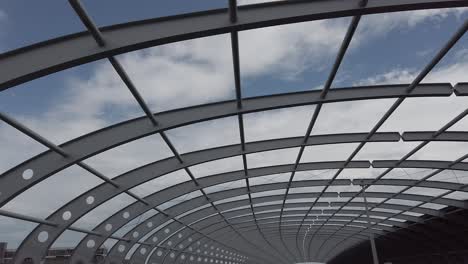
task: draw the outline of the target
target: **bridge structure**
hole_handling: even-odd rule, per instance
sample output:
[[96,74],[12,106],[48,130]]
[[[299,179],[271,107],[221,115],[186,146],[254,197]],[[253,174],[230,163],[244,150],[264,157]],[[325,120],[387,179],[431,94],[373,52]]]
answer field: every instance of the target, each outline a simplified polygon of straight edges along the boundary
[[[468,83],[421,83],[424,79],[464,35],[468,28],[468,20],[464,22],[436,53],[410,84],[401,84],[334,88],[333,82],[360,22],[362,16],[402,11],[467,7],[468,0],[345,0],[287,1],[240,6],[233,0],[228,1],[226,8],[127,23],[98,28],[79,0],[69,0],[87,30],[14,50],[0,55],[0,92],[26,82],[70,68],[102,59],[108,60],[146,115],[98,130],[58,145],[5,113],[0,113],[1,120],[45,146],[47,150],[0,175],[0,206],[4,205],[41,182],[73,165],[79,166],[101,180],[101,184],[66,202],[57,210],[44,219],[0,209],[0,215],[37,224],[13,254],[11,263],[43,263],[57,238],[68,230],[85,234],[66,260],[70,263],[219,263],[223,264],[324,262],[331,263],[467,263],[468,187],[466,183],[438,180],[437,176],[448,171],[468,172],[468,152],[454,160],[424,160],[411,158],[431,142],[468,142],[468,131],[454,131],[450,129],[468,115],[468,107],[435,131],[384,131],[379,130],[407,99],[463,97],[468,95]],[[323,89],[247,98],[242,96],[238,33],[244,30],[350,16],[350,23]],[[236,99],[153,113],[116,56],[120,54],[145,48],[220,34],[230,34]],[[331,103],[356,102],[380,99],[395,99],[393,104],[366,133],[311,134],[324,106]],[[136,168],[112,178],[89,165],[84,160],[127,143],[158,133],[174,155]],[[308,105],[314,106],[304,136],[255,141],[246,141],[244,119],[246,114]],[[166,134],[169,130],[225,117],[237,117],[240,143],[181,154]],[[120,194],[130,195],[135,201],[114,213],[91,230],[74,227],[74,223],[96,208]],[[356,158],[367,144],[400,141],[417,143],[408,153],[395,160],[362,160]],[[307,147],[354,143],[355,147],[347,159],[315,162],[301,161]],[[252,167],[247,163],[249,155],[291,148],[300,149],[294,163]],[[197,177],[192,169],[195,165],[241,156],[244,169]],[[190,175],[190,181],[174,184],[144,196],[137,195],[132,189],[181,170]],[[386,177],[398,169],[423,169],[428,172],[420,177]],[[372,177],[340,177],[349,169],[369,170],[373,168],[383,169]],[[116,235],[116,231],[149,211],[156,212],[121,235]],[[287,181],[253,184],[255,180],[278,174],[289,174]],[[116,240],[115,244],[97,259],[101,246],[109,239]],[[227,184],[243,181],[246,187],[221,188]],[[197,196],[180,202],[177,198],[196,192]],[[330,177],[317,177],[315,172],[332,171]],[[311,177],[296,179],[300,173],[310,173]]]

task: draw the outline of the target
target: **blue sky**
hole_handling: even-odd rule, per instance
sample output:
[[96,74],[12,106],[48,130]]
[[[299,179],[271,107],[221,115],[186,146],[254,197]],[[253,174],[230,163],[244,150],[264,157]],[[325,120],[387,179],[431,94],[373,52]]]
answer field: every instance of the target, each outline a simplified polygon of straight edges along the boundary
[[[73,138],[127,119],[143,115],[128,91],[115,74],[107,61],[102,60],[50,75],[0,92],[0,111],[10,114],[55,143],[65,142]],[[468,17],[467,9],[396,13],[363,17],[354,39],[335,80],[334,87],[345,87],[363,84],[408,83]],[[239,33],[243,95],[247,97],[322,88],[350,20],[344,18],[330,21],[321,21],[282,26]],[[234,98],[234,92],[229,34],[157,47],[118,56],[151,108],[155,112],[191,105]],[[66,1],[3,0],[0,4],[0,53],[12,49],[83,30],[83,26]],[[82,1],[98,26],[221,7],[225,2],[217,0],[189,1],[184,0],[156,1],[147,0],[135,2],[119,0]],[[245,117],[247,138],[256,140],[287,136],[303,136],[313,106],[290,109],[249,115]],[[156,134],[151,140],[141,141],[115,152],[104,153],[87,161],[101,171],[113,176],[135,167],[171,155]],[[189,134],[186,129],[167,132],[181,152],[239,142],[236,118],[228,118],[192,126]],[[409,115],[407,119],[390,120],[387,129],[400,132],[413,129],[414,120],[420,121],[420,127],[427,130],[436,129],[453,115],[466,108],[468,104],[460,98],[449,98],[445,101],[429,101],[420,104],[404,106]],[[332,115],[341,116],[354,111],[358,120],[347,119],[342,122],[324,121],[316,126],[334,132],[363,131],[376,116],[376,112],[383,112],[392,101],[382,101],[377,103],[345,104],[322,110]],[[0,123],[0,138],[1,150],[0,173],[46,149],[28,139],[4,123]],[[456,83],[467,80],[468,64],[468,35],[464,37],[428,77],[428,81]],[[26,196],[8,205],[8,210],[27,211],[42,217],[45,211],[53,212],[55,204],[40,212],[30,209],[38,206],[36,197]],[[89,188],[97,184],[76,167],[64,174],[77,175],[74,185]],[[17,245],[28,228],[9,234],[10,245]],[[68,200],[78,193],[67,194],[62,190],[52,190],[58,194],[52,196]],[[402,155],[409,145],[401,149],[401,144],[390,149],[390,155]],[[283,155],[272,155],[272,163],[294,156],[290,152]],[[241,166],[240,162],[228,162],[220,167],[233,169]],[[452,148],[441,148],[440,155],[456,151]],[[153,148],[148,148],[148,142],[159,147],[157,154]],[[53,202],[50,197],[42,197],[41,201]],[[70,184],[57,178],[56,184]],[[384,157],[374,150],[367,153]],[[337,152],[330,151],[329,157],[335,157]],[[458,144],[461,153],[467,147]],[[223,131],[212,135],[206,131]],[[43,185],[39,190],[50,192]],[[466,123],[458,128],[466,130]],[[444,113],[436,109],[448,109]],[[205,171],[214,169],[208,166]]]

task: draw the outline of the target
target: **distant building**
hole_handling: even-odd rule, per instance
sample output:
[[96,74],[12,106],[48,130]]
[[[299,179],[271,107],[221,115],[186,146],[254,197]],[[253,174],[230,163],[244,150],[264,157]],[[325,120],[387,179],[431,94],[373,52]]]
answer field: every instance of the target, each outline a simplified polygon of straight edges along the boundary
[[[73,248],[53,248],[48,251],[44,264],[56,264],[69,263],[68,261],[72,254],[73,254],[74,250]],[[13,259],[17,250],[7,250],[7,243],[0,242],[0,264],[9,264],[13,263]],[[104,257],[108,254],[108,250],[104,248],[100,248],[97,252],[94,263],[104,263]]]

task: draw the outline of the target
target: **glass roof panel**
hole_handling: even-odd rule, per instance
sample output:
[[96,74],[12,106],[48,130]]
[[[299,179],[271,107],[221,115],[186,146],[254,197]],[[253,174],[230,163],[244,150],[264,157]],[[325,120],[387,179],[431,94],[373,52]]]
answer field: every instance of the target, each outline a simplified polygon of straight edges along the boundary
[[[124,193],[119,195],[118,195],[100,205],[89,212],[81,218],[74,223],[73,222],[73,227],[88,229],[92,229],[99,224],[104,220],[112,215],[121,209],[132,203],[136,201],[135,199],[131,197]],[[135,216],[130,215],[130,218],[135,217]]]
[[448,182],[464,184],[468,184],[468,171],[452,170],[445,170],[427,179],[430,181],[437,181]]
[[398,142],[372,142],[366,143],[364,147],[361,149],[354,159],[355,160],[371,160],[369,161],[378,160],[383,160],[387,159],[398,160],[408,153],[417,146],[419,142],[406,142],[400,141]]
[[276,195],[281,195],[285,194],[285,190],[283,189],[277,189],[279,190],[274,190],[259,192],[252,193],[251,196],[253,198],[269,196]]
[[393,169],[382,178],[384,179],[409,179],[418,180],[424,178],[436,170],[430,169],[410,168],[395,168]]
[[[322,88],[347,28],[349,18],[333,19],[299,23],[243,31],[239,32],[240,65],[244,95],[248,97],[298,91],[312,90]],[[317,34],[309,34],[313,31]]]
[[[466,102],[465,98],[453,95],[449,97],[435,97],[431,98],[427,97],[423,98],[407,98],[397,109],[378,131],[396,131],[400,132],[411,131],[436,131],[443,127],[447,123],[460,113],[466,108]],[[439,109],[445,109],[442,111]]]
[[432,209],[436,210],[440,210],[447,207],[447,206],[439,204],[433,203],[424,203],[426,204],[419,205],[419,207]]
[[397,193],[403,190],[407,186],[402,186],[384,185],[371,185],[365,190],[368,192],[376,192],[393,193]]
[[[437,9],[429,11],[427,10],[417,11],[395,12],[384,14],[363,15],[347,54],[338,73],[335,87],[346,87],[360,85],[397,83],[410,83],[415,77],[445,43],[448,39],[464,21],[463,11],[455,9]],[[385,54],[385,59],[382,59],[382,54]]]
[[444,189],[420,187],[412,187],[404,192],[404,193],[420,195],[431,196],[438,196],[448,191]]
[[307,146],[304,151],[301,162],[310,162],[331,161],[343,161],[347,159],[351,154],[357,146],[357,143],[348,143],[346,144],[333,144],[325,145]]
[[34,229],[38,224],[26,221],[24,221],[13,218],[2,216],[0,216],[0,230],[2,230],[2,242],[7,242],[7,249],[16,249],[21,243],[24,238],[26,238],[29,233],[34,230]]
[[205,192],[209,194],[210,193],[227,190],[241,188],[246,188],[246,180],[244,179],[241,180],[233,181],[221,184],[219,184],[205,188],[204,189]]
[[311,186],[307,187],[299,187],[291,188],[289,189],[289,193],[293,194],[294,193],[319,193],[325,188],[322,186]]
[[211,102],[235,99],[234,79],[230,41],[229,35],[223,34],[214,36],[178,42],[136,51],[118,56],[119,60],[127,71],[130,77],[150,108],[155,112],[159,112]]
[[296,160],[299,149],[297,148],[289,148],[285,149],[275,150],[255,153],[247,155],[247,159],[249,168],[262,167],[275,165],[290,164],[294,164],[295,160]]
[[78,244],[86,235],[85,233],[76,232],[76,231],[67,230],[61,234],[54,242],[51,247],[54,248],[75,248]]
[[228,158],[220,159],[209,162],[202,163],[191,167],[189,168],[196,178],[200,178],[221,173],[233,171],[243,170],[243,162],[241,156],[236,156]]
[[88,190],[104,182],[103,181],[85,170],[75,165],[74,165],[50,177],[29,189],[30,190],[25,191],[3,206],[1,209],[26,215],[45,219],[52,213],[63,206],[66,203],[77,197]]
[[458,200],[468,200],[468,192],[455,191],[455,192],[448,194],[442,197],[446,198]]
[[439,160],[453,161],[467,154],[468,142],[433,142],[435,141],[429,143],[410,158],[411,159]]
[[349,133],[361,133],[370,131],[395,101],[394,99],[379,99],[377,100],[366,100],[332,103],[327,103],[323,105],[321,111],[314,127],[310,135]]
[[362,179],[375,178],[381,174],[385,169],[381,168],[344,168],[337,178],[338,179],[352,179],[350,180],[358,179]]
[[153,162],[172,156],[170,150],[164,142],[159,134],[155,134],[125,144],[106,151],[89,158],[85,160],[85,163],[91,166],[110,178],[112,178],[128,171]]
[[218,119],[212,121],[208,121],[174,129],[167,131],[167,135],[179,153],[185,153],[205,149],[234,144],[240,144],[240,138],[237,117],[230,117],[226,118]]
[[299,107],[295,107],[258,112],[244,115],[244,125],[246,141],[248,142],[286,137],[304,137],[314,110],[314,106],[301,106]]
[[[135,3],[131,3],[126,1],[118,2],[110,0],[95,1],[85,0],[83,2],[98,25],[102,26],[128,22],[132,21],[162,17],[182,14],[226,7],[227,3],[220,1],[212,0],[188,2],[183,0],[174,0],[170,2],[162,1],[141,0]],[[112,6],[112,12],[108,11],[110,6]]]
[[164,189],[178,184],[184,182],[191,181],[191,180],[187,173],[183,170],[180,170],[173,172],[139,185],[131,189],[130,191],[135,194],[141,196],[139,197],[144,197],[153,193],[155,193]]
[[0,121],[0,146],[2,146],[2,150],[1,153],[10,153],[7,155],[2,154],[2,158],[0,160],[0,174],[2,174],[9,169],[14,167],[24,161],[48,149],[29,137],[2,121]]
[[294,176],[293,181],[308,180],[310,180],[331,179],[335,174],[337,170],[315,170],[311,171],[297,171]]
[[140,108],[128,89],[106,60],[101,60],[62,71],[16,86],[0,93],[0,111],[7,113],[35,132],[56,144],[60,144],[75,138],[126,120],[142,116],[143,112]]
[[404,205],[411,206],[415,206],[420,204],[422,202],[410,200],[396,199],[390,199],[384,203],[391,204]]
[[250,186],[252,186],[264,184],[282,182],[288,182],[290,178],[290,173],[280,173],[282,174],[266,175],[268,176],[255,177],[249,178],[249,182]]

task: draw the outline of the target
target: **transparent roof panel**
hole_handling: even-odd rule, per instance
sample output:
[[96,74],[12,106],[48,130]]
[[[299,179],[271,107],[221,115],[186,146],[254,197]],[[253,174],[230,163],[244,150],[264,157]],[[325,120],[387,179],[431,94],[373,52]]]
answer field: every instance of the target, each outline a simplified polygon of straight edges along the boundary
[[142,197],[152,194],[180,183],[186,182],[191,180],[187,173],[183,170],[180,170],[173,172],[154,179],[145,183],[139,185],[129,190],[133,193]]
[[[240,66],[244,93],[246,97],[297,91],[313,90],[322,88],[339,46],[344,36],[349,18],[326,20],[300,23],[243,31],[239,33]],[[317,34],[308,34],[315,31]]]
[[395,100],[393,99],[380,99],[378,100],[365,100],[334,103],[327,103],[323,105],[315,125],[310,135],[349,133],[363,133],[370,131],[384,114],[388,110]]
[[60,208],[66,203],[84,193],[88,190],[104,182],[103,181],[87,171],[75,165],[55,174],[24,192],[3,206],[0,209],[45,219],[46,218],[55,211]]
[[319,193],[325,188],[322,186],[311,186],[309,187],[293,187],[289,189],[289,193],[291,194],[296,193]]
[[[85,0],[84,3],[97,24],[101,26],[146,19],[169,16],[220,8],[225,8],[227,3],[220,1],[213,0],[189,2],[182,0],[176,0],[169,2],[163,2],[147,0],[143,0],[136,3],[130,3],[125,1],[121,2],[116,2],[111,0],[95,1]],[[113,6],[113,11],[109,13],[109,6]]]
[[128,171],[153,162],[172,156],[172,153],[159,134],[154,134],[125,144],[103,152],[85,160],[85,163],[91,166],[110,178],[115,177]]
[[246,182],[243,178],[242,180],[233,181],[221,184],[219,184],[205,188],[204,189],[206,193],[210,193],[228,190],[240,188],[246,188]]
[[314,111],[314,106],[299,106],[301,107],[296,107],[258,112],[244,115],[244,125],[246,141],[248,142],[271,139],[286,137],[304,137],[309,123]]
[[[344,87],[360,85],[368,85],[398,83],[410,83],[457,29],[464,19],[460,14],[465,12],[455,9],[438,9],[427,12],[428,10],[399,12],[363,16],[354,37],[349,50],[338,73],[335,87]],[[383,53],[386,59],[382,60]]]
[[62,71],[20,85],[1,93],[0,100],[0,111],[7,113],[37,133],[56,144],[60,144],[80,136],[109,126],[118,123],[141,116],[144,114],[131,94],[117,74],[107,61],[102,60]]
[[468,184],[468,173],[467,171],[453,170],[445,170],[427,179],[430,181],[437,181],[448,182],[464,184]]
[[78,232],[70,230],[67,230],[61,234],[54,242],[52,246],[52,248],[75,248],[78,244],[86,235],[85,233]]
[[282,182],[288,182],[290,178],[290,173],[280,173],[282,174],[277,174],[264,176],[258,177],[253,177],[249,178],[249,182],[250,186],[273,183]]
[[229,35],[224,34],[215,36],[173,43],[120,55],[118,59],[127,71],[130,77],[153,112],[158,112],[207,103],[235,99],[234,79]]
[[420,195],[431,196],[438,196],[446,192],[447,192],[447,190],[434,188],[418,187],[412,187],[404,192],[404,193]]
[[406,179],[419,180],[425,178],[430,174],[436,170],[430,169],[410,168],[394,168],[388,173],[386,174],[381,178],[386,179]]
[[315,170],[311,171],[297,171],[294,176],[293,181],[308,180],[330,179],[335,175],[337,170]]
[[300,162],[311,162],[334,161],[345,161],[351,154],[357,146],[357,143],[348,143],[344,144],[331,144],[325,145],[307,146],[304,151],[303,155]]
[[468,200],[468,192],[454,191],[456,192],[453,192],[442,197],[456,200]]
[[352,179],[350,180],[358,179],[362,179],[375,178],[379,176],[386,169],[380,168],[344,168],[338,176],[337,179]]
[[378,160],[387,160],[385,159],[398,160],[403,157],[417,146],[419,142],[408,142],[400,141],[398,142],[369,142],[365,144],[365,145],[359,152],[355,157],[354,160],[371,160],[369,161]]
[[[42,145],[4,122],[0,120],[0,144],[2,147],[1,154],[2,152],[2,158],[0,160],[0,174],[4,173],[9,169],[34,156],[48,149]],[[9,155],[3,155],[3,154],[9,153]]]
[[401,186],[385,185],[371,185],[373,186],[369,186],[366,190],[368,192],[376,192],[393,193],[397,193],[401,191],[405,188],[405,186]]
[[235,157],[225,158],[203,163],[190,167],[191,171],[196,178],[199,178],[217,174],[233,171],[243,170],[243,162],[241,156],[233,156]]
[[[449,97],[419,98],[407,98],[390,117],[378,131],[396,131],[400,132],[413,131],[437,131],[459,114],[466,109],[466,102],[465,98],[453,95]],[[442,111],[439,109],[445,109]]]
[[[76,227],[88,229],[92,229],[103,221],[128,205],[136,201],[135,199],[126,194],[120,194],[113,198],[100,205],[89,212],[81,218],[74,223],[73,222],[73,226]],[[129,215],[130,219],[136,216]]]
[[444,205],[433,203],[426,203],[419,205],[419,207],[431,209],[438,210],[440,210],[446,207],[446,205]]
[[409,158],[412,159],[437,160],[454,161],[463,156],[467,154],[468,142],[436,142],[434,141],[429,143],[411,157]]
[[0,227],[2,231],[2,242],[7,242],[7,249],[16,249],[20,245],[22,241],[38,224],[26,221],[24,221],[13,218],[2,216],[0,216]]
[[288,164],[294,164],[295,160],[296,160],[299,149],[297,148],[289,148],[285,149],[275,150],[255,153],[247,155],[247,159],[249,168],[269,166],[275,165]]
[[[38,2],[31,2],[27,0],[20,0],[18,1],[6,1],[2,3],[0,15],[0,24],[3,31],[5,32],[0,35],[2,42],[0,48],[1,53],[38,42],[43,41],[60,36],[83,30],[83,26],[79,20],[75,18],[75,14],[67,1],[46,4]],[[15,38],[9,37],[5,37],[14,34]],[[31,7],[25,10],[25,6]]]
[[212,121],[208,121],[187,126],[182,127],[167,131],[167,135],[179,153],[185,153],[205,149],[234,144],[240,144],[240,138],[237,117],[229,117],[227,118],[217,119]]
[[[466,62],[467,56],[467,50],[468,38],[465,34],[455,45],[441,61],[423,80],[423,82],[446,82],[450,83],[454,85],[460,82],[466,82],[466,79],[464,75],[465,70],[468,66]],[[455,12],[458,12],[457,22],[460,23],[468,18],[468,8],[457,8]]]

